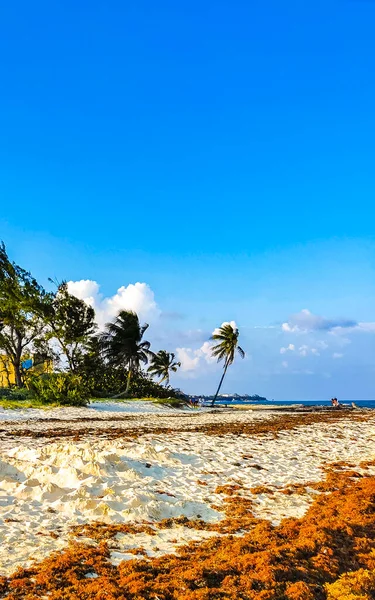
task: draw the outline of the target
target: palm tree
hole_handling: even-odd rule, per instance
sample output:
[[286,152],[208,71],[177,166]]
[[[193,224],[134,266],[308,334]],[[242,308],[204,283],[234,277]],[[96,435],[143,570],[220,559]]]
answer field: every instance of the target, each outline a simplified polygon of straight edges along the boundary
[[137,315],[134,311],[121,310],[114,321],[106,324],[105,330],[100,339],[103,350],[103,353],[109,364],[115,367],[125,366],[128,370],[127,384],[125,394],[128,394],[130,387],[132,374],[139,370],[141,363],[147,364],[149,358],[152,354],[150,350],[150,342],[146,341],[142,341],[143,335],[150,325],[146,324],[141,326]]
[[164,351],[166,350],[161,350],[156,354],[154,354],[151,360],[151,363],[148,369],[148,372],[157,377],[161,377],[160,384],[165,381],[166,388],[169,384],[170,372],[176,372],[179,367],[181,366],[181,362],[175,362],[175,354]]
[[223,323],[219,329],[215,330],[210,339],[220,342],[211,348],[212,357],[216,357],[218,361],[224,360],[224,370],[217,390],[211,405],[213,406],[216,400],[222,385],[227,369],[233,362],[237,351],[242,358],[246,357],[243,349],[238,345],[239,331],[236,325],[233,323]]

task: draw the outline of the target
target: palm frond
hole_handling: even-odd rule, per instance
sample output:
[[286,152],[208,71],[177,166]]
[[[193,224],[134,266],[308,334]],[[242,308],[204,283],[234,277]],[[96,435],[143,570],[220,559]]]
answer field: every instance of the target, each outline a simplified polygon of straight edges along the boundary
[[237,348],[238,353],[240,354],[241,358],[245,358],[245,352],[239,345]]
[[236,349],[243,358],[245,354],[242,348],[241,349],[238,345],[239,330],[228,323],[223,325],[212,334],[211,341],[219,342],[211,348],[211,353],[213,357],[217,358],[218,362],[225,360],[225,366],[230,366],[234,361]]
[[142,341],[143,335],[148,328],[148,324],[140,325],[138,317],[136,313],[132,311],[121,310],[118,314],[114,321],[106,324],[104,333],[100,336],[100,341],[104,355],[109,364],[116,366],[125,366],[131,370],[138,370],[141,362],[147,364],[148,360],[153,354],[150,349],[151,344],[147,340]]
[[148,370],[153,376],[160,378],[160,383],[166,381],[167,385],[169,382],[169,375],[171,371],[176,372],[178,367],[182,365],[180,362],[174,362],[175,355],[164,350],[160,350],[159,352],[153,355],[151,359],[151,363]]

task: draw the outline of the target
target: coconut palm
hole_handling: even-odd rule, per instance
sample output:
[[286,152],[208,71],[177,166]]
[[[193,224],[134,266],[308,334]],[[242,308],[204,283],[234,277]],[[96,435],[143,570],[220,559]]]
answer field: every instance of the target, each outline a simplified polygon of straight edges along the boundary
[[217,358],[217,362],[224,360],[223,374],[220,380],[218,388],[212,402],[212,406],[214,405],[222,385],[226,373],[228,368],[233,362],[237,351],[242,358],[246,357],[243,349],[238,345],[239,331],[234,322],[229,323],[223,323],[221,327],[215,330],[210,339],[218,342],[216,345],[212,347],[211,352],[213,357]]
[[176,372],[179,367],[181,366],[181,362],[175,362],[175,354],[167,352],[164,350],[160,350],[158,353],[153,355],[150,362],[152,362],[148,368],[148,372],[157,377],[161,377],[160,384],[165,381],[165,385],[168,386],[170,376],[170,372]]
[[104,356],[110,365],[116,367],[125,366],[128,370],[127,384],[125,394],[128,394],[130,387],[132,374],[139,370],[141,363],[147,364],[149,358],[152,354],[150,350],[150,342],[142,340],[143,336],[149,325],[145,324],[141,326],[137,315],[134,311],[121,310],[114,321],[106,324],[104,332],[100,338]]

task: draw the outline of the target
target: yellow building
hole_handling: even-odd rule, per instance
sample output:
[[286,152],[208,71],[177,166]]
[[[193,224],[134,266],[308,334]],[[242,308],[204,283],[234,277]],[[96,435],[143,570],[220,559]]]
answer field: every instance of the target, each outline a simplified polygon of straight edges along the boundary
[[8,359],[5,355],[0,355],[0,387],[8,387],[15,384],[15,378],[14,369]]
[[[36,355],[32,356],[24,357],[22,361],[24,373],[36,374],[49,373],[53,371],[53,364],[51,360],[42,360]],[[0,355],[0,387],[10,387],[15,385],[16,381],[14,368],[8,357],[5,355]]]

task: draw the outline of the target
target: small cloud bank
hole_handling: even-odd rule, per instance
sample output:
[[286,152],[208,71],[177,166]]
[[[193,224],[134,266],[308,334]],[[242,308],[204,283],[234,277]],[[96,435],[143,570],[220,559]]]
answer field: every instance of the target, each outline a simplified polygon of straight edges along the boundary
[[183,372],[192,372],[197,370],[201,365],[203,360],[208,364],[214,363],[216,359],[212,357],[211,352],[212,344],[208,341],[203,343],[201,347],[195,350],[191,348],[176,348],[176,354],[178,359],[181,363],[181,368]]
[[288,352],[289,351],[293,352],[294,350],[295,352],[295,348],[294,344],[290,344],[286,347],[281,347],[280,350],[280,354],[284,354]]
[[277,338],[277,345],[272,356],[269,361],[271,373],[273,365],[275,374],[284,373],[295,377],[302,382],[304,376],[313,373],[321,380],[321,389],[326,389],[324,382],[334,378],[339,390],[342,381],[343,394],[347,394],[351,384],[348,380],[350,373],[357,373],[354,379],[358,378],[362,380],[373,378],[373,365],[371,357],[375,351],[375,322],[358,321],[348,318],[328,318],[312,313],[309,309],[304,309],[293,315],[279,327]]
[[309,309],[304,309],[293,315],[285,322],[281,326],[282,331],[286,333],[311,333],[315,332],[328,333],[335,335],[341,335],[354,332],[375,333],[375,322],[358,322],[352,319],[346,318],[336,318],[330,319],[314,314]]
[[[297,349],[294,344],[290,344],[286,347],[280,347],[280,354],[286,354],[287,352],[291,352],[296,353],[305,358],[309,353],[316,356],[320,356],[319,349],[316,347],[310,347],[306,344],[302,345]],[[321,341],[316,344],[319,348],[326,349],[329,346],[325,342]]]
[[314,314],[307,309],[304,309],[297,313],[291,316],[288,321],[282,324],[282,330],[286,332],[299,333],[305,333],[313,331],[322,331],[329,332],[338,328],[343,329],[354,328],[358,326],[357,322],[353,320],[344,318],[328,319]]

